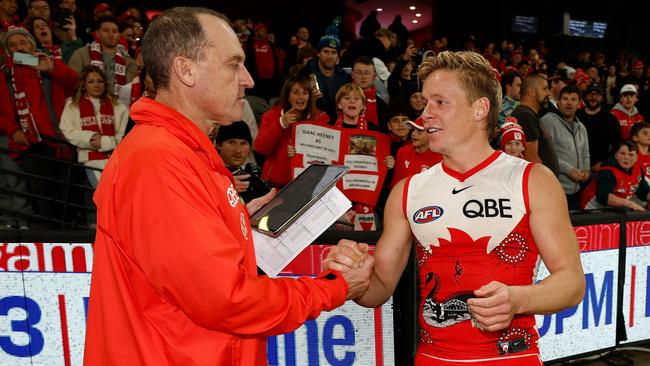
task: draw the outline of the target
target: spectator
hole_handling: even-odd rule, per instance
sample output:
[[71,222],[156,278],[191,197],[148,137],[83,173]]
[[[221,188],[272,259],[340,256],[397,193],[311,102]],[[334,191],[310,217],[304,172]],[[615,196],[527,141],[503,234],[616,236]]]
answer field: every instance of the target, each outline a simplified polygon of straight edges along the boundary
[[560,114],[549,112],[540,119],[541,124],[549,134],[549,138],[559,162],[559,180],[566,194],[568,205],[570,210],[580,209],[579,199],[583,184],[587,183],[590,178],[589,142],[586,127],[575,117],[580,98],[580,93],[576,86],[570,85],[561,90],[559,105]]
[[617,79],[617,68],[615,64],[612,64],[607,67],[607,74],[605,78],[606,98],[606,104],[611,107],[615,104],[616,96],[617,93],[616,86],[618,84]]
[[373,36],[377,30],[381,28],[381,25],[377,19],[378,13],[376,10],[371,10],[361,24],[360,29],[360,38],[369,38]]
[[500,147],[506,154],[524,159],[523,151],[524,153],[526,146],[526,137],[520,125],[517,124],[515,117],[506,117],[506,121],[500,129]]
[[324,36],[320,38],[318,45],[318,51],[317,58],[310,61],[301,73],[306,76],[315,75],[317,85],[313,85],[313,89],[318,86],[318,90],[313,90],[312,94],[317,101],[317,107],[328,114],[330,121],[335,121],[337,117],[336,103],[335,100],[336,94],[340,87],[350,81],[350,75],[344,71],[338,66],[340,47],[340,41],[338,38],[336,27],[330,26]]
[[558,160],[547,134],[542,127],[537,113],[548,103],[549,91],[546,79],[544,75],[539,73],[534,73],[524,79],[521,89],[522,96],[520,105],[516,107],[510,115],[516,118],[527,138],[526,150],[524,152],[524,157],[527,161],[542,163],[552,171],[557,176],[559,172]]
[[[67,97],[73,94],[79,75],[57,58],[51,58],[44,54],[36,52],[36,40],[23,28],[9,28],[3,39],[7,54],[5,76],[11,82],[4,85],[10,85],[9,103],[2,105],[12,105],[12,111],[8,114],[17,117],[4,131],[11,131],[10,148],[26,152],[18,157],[23,170],[35,176],[29,176],[27,181],[30,192],[54,198],[64,199],[59,185],[34,177],[42,176],[62,180],[66,178],[63,171],[49,161],[33,156],[34,154],[51,158],[64,158],[69,156],[70,152],[67,148],[49,139],[62,139],[63,137],[58,127],[59,119]],[[35,207],[36,213],[52,218],[59,216],[60,212],[50,200],[39,200]],[[38,65],[34,67],[15,64],[11,56],[15,52],[27,53],[38,57]]]
[[516,72],[506,72],[501,79],[501,84],[503,96],[500,106],[498,121],[498,127],[501,128],[505,122],[505,120],[519,104],[521,97],[521,90],[522,78],[520,74]]
[[413,45],[409,45],[406,49],[403,55],[397,59],[394,70],[391,73],[388,79],[388,91],[391,97],[392,102],[397,103],[407,104],[410,96],[418,88],[417,81],[414,76],[415,66],[414,58],[417,52],[417,48]]
[[408,98],[407,113],[409,119],[414,120],[419,117],[422,113],[425,107],[427,102],[421,91],[415,89],[410,95],[409,100]]
[[278,96],[280,79],[283,68],[280,50],[274,43],[270,41],[267,26],[262,23],[257,23],[254,27],[254,36],[248,38],[246,46],[246,59],[245,63],[255,82],[255,87],[251,90],[251,94],[259,96],[267,100]]
[[602,165],[597,174],[596,179],[592,180],[584,191],[581,197],[581,208],[589,210],[594,209],[601,209],[607,207],[618,207],[628,209],[635,211],[646,211],[646,208],[631,200],[635,196],[639,199],[646,202],[650,200],[650,188],[647,182],[644,178],[640,168],[636,163],[638,158],[637,153],[637,147],[632,141],[625,141],[620,143],[613,158],[607,159]]
[[631,134],[631,140],[637,145],[637,154],[638,158],[637,162],[646,181],[650,182],[650,124],[646,122],[641,122],[632,126],[630,134]]
[[24,23],[30,23],[32,18],[37,17],[43,18],[49,23],[51,19],[51,11],[47,0],[30,0],[28,8],[28,13]]
[[383,61],[386,61],[389,49],[395,45],[397,39],[394,33],[384,28],[379,28],[372,37],[364,37],[354,41],[341,57],[340,67],[351,67],[356,59],[361,56],[366,56],[370,58],[378,58]]
[[0,0],[0,35],[8,30],[9,26],[20,26],[22,23],[17,15],[17,8],[18,10],[17,0]]
[[400,180],[424,171],[442,161],[442,155],[438,153],[434,152],[429,149],[429,141],[427,132],[425,132],[422,118],[418,118],[414,121],[406,121],[406,125],[410,127],[410,139],[411,143],[403,146],[398,150],[396,156],[394,173],[390,183],[391,190]]
[[290,43],[286,50],[286,55],[284,63],[285,69],[285,74],[289,73],[290,68],[297,63],[300,64],[304,64],[303,60],[305,56],[301,57],[298,57],[298,51],[305,47],[309,47],[313,48],[309,41],[309,31],[307,27],[301,26],[294,35],[290,38]]
[[34,36],[37,42],[37,47],[55,58],[61,59],[66,63],[68,62],[75,50],[83,47],[82,41],[76,37],[75,29],[76,29],[74,18],[70,17],[70,24],[68,24],[67,28],[70,33],[68,39],[63,41],[59,44],[54,42],[51,28],[45,19],[38,17],[33,17],[27,25],[29,29]]
[[559,113],[558,104],[559,99],[561,90],[572,82],[568,75],[567,69],[561,68],[563,69],[557,69],[551,77],[547,78],[548,83],[549,87],[550,96],[546,107],[541,110],[539,114],[543,116],[544,115],[549,112]]
[[98,19],[96,29],[98,41],[92,43],[75,51],[70,59],[69,66],[73,69],[79,72],[87,65],[93,65],[99,67],[107,76],[109,92],[112,92],[115,96],[119,95],[119,90],[125,85],[131,82],[136,75],[138,70],[134,61],[128,54],[124,48],[118,45],[120,35],[118,31],[118,27],[114,18],[107,17]]
[[315,101],[309,81],[303,77],[296,75],[286,80],[280,95],[280,101],[263,114],[258,136],[254,141],[253,147],[258,154],[266,157],[262,171],[262,178],[273,186],[282,187],[291,181],[293,175],[290,168],[289,159],[296,153],[291,141],[292,125],[296,123],[308,121],[319,124],[325,124],[328,120],[327,115],[319,111],[315,106]]
[[376,126],[380,132],[387,132],[386,121],[387,105],[382,99],[377,96],[377,91],[373,83],[376,77],[374,65],[371,59],[365,56],[360,56],[355,62],[352,69],[352,79],[353,83],[361,87],[366,97],[365,110],[365,117],[367,122]]
[[67,140],[77,148],[77,160],[86,166],[94,169],[86,169],[88,180],[93,187],[97,186],[103,170],[111,153],[121,141],[125,133],[128,117],[128,108],[108,91],[107,79],[103,71],[96,66],[88,65],[82,69],[75,95],[67,101],[62,114],[59,127]]
[[397,41],[395,46],[401,51],[405,51],[407,44],[407,40],[409,36],[409,32],[405,25],[403,24],[401,14],[396,14],[392,22],[387,28],[396,35]]
[[236,121],[229,126],[219,126],[215,140],[216,147],[227,168],[233,175],[235,182],[235,188],[245,203],[251,202],[255,198],[261,197],[269,193],[270,189],[260,176],[259,168],[252,163],[250,163],[253,137],[247,123],[243,121]]
[[586,90],[583,97],[585,108],[579,109],[576,113],[577,118],[583,123],[587,130],[589,143],[590,161],[591,170],[595,173],[605,159],[612,156],[615,148],[622,141],[620,127],[616,118],[603,107],[604,97],[603,89],[597,84],[591,84]]
[[67,41],[73,41],[79,38],[75,31],[79,29],[85,30],[85,27],[79,26],[80,24],[75,17],[77,9],[76,2],[75,0],[57,0],[58,6],[55,7],[55,15],[53,21],[49,25],[51,25],[53,37],[59,42],[63,43]]
[[635,105],[637,101],[638,91],[636,86],[632,84],[624,84],[620,91],[619,102],[612,108],[611,112],[617,119],[619,123],[622,137],[625,140],[630,138],[630,130],[633,125],[645,119],[643,117],[638,111]]
[[395,156],[399,148],[407,144],[410,130],[406,123],[410,119],[407,108],[405,108],[398,104],[391,104],[388,115],[390,116],[387,126],[391,143],[391,155]]

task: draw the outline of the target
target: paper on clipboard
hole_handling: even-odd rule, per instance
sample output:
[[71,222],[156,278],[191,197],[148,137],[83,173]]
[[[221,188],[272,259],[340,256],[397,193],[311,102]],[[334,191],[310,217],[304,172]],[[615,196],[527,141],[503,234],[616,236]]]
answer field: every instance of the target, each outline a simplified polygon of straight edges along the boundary
[[334,186],[316,202],[278,237],[274,238],[254,230],[253,235],[257,264],[269,277],[275,277],[303,250],[317,238],[352,206],[346,196]]

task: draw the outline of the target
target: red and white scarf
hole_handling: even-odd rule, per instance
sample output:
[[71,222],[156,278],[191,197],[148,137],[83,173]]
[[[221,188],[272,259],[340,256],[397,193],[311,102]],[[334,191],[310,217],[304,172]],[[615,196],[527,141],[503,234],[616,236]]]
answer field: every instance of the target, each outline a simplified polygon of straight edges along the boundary
[[[103,98],[101,102],[98,121],[93,104],[88,97],[84,96],[79,101],[79,107],[81,126],[82,130],[96,132],[102,136],[115,136],[115,120],[113,108],[113,104],[108,97]],[[108,154],[97,151],[90,151],[88,155],[89,160],[100,160],[108,158]]]
[[[114,88],[113,93],[117,96],[119,91],[126,83],[126,61],[123,50],[123,46],[118,45],[115,54],[114,79]],[[90,64],[98,67],[104,71],[103,52],[102,54],[101,46],[98,42],[94,42],[89,45],[89,53],[91,61]]]
[[[11,70],[11,80],[14,96],[15,107],[20,125],[21,128],[30,142],[38,142],[42,141],[40,133],[34,117],[31,111],[29,101],[26,92],[26,87],[23,82],[28,77],[22,77],[22,75],[16,76],[17,74],[29,73],[34,72],[33,68],[20,66],[16,67],[11,59],[7,59],[7,65]],[[41,77],[39,72],[37,72],[40,82],[42,83]]]
[[[367,128],[367,124],[366,119],[364,114],[361,114],[358,118],[356,128],[364,130],[368,129]],[[342,128],[344,124],[343,120],[343,116],[340,112],[337,119],[335,122],[334,127],[341,128]],[[346,125],[349,126],[351,125]]]

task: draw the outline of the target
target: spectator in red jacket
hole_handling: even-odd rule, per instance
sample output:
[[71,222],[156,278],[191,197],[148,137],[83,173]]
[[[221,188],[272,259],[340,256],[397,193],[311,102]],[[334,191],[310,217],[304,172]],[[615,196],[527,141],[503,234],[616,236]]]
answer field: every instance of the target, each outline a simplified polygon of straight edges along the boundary
[[630,138],[630,130],[633,125],[644,120],[643,116],[639,112],[635,105],[638,100],[638,91],[637,86],[630,84],[624,84],[620,91],[619,102],[612,108],[611,112],[617,119],[620,125],[622,138],[625,140]]
[[[50,57],[43,53],[37,52],[35,39],[26,29],[12,26],[3,38],[7,54],[11,55],[15,52],[38,56],[38,64],[34,66],[15,64],[12,56],[7,57],[5,75],[10,83],[11,113],[17,118],[7,120],[1,128],[11,139],[9,146],[15,150],[20,150],[31,153],[20,157],[22,168],[29,173],[57,179],[64,179],[61,169],[49,161],[33,157],[29,154],[58,158],[67,157],[71,153],[70,149],[48,139],[53,137],[62,141],[63,137],[57,126],[67,97],[73,94],[78,77],[77,73],[64,64],[62,60]],[[62,197],[59,186],[41,179],[28,178],[28,185],[31,192],[51,197]],[[38,204],[37,212],[48,217],[58,217],[60,212],[52,202],[40,200]]]
[[310,121],[314,123],[325,124],[329,119],[328,115],[318,110],[315,106],[315,99],[312,94],[312,89],[309,80],[299,75],[294,75],[286,81],[281,92],[280,101],[263,115],[258,135],[254,142],[253,147],[256,152],[266,157],[262,171],[262,178],[274,186],[281,187],[287,184],[292,178],[289,160],[295,153],[295,149],[291,140],[292,129],[289,127],[298,122]]
[[394,173],[390,186],[392,190],[396,183],[405,178],[421,172],[440,162],[443,158],[441,154],[434,152],[429,149],[429,144],[428,135],[424,129],[424,124],[422,118],[418,118],[414,121],[408,121],[404,123],[411,128],[410,135],[411,144],[408,144],[400,148],[397,152]]

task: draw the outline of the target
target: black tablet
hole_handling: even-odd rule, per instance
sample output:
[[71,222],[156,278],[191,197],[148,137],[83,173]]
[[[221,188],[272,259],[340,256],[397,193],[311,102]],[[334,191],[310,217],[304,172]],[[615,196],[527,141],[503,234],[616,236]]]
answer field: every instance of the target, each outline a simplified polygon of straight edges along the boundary
[[251,218],[251,224],[256,230],[273,237],[277,236],[329,190],[349,170],[346,166],[314,164],[308,167],[288,184],[267,204],[258,210]]

